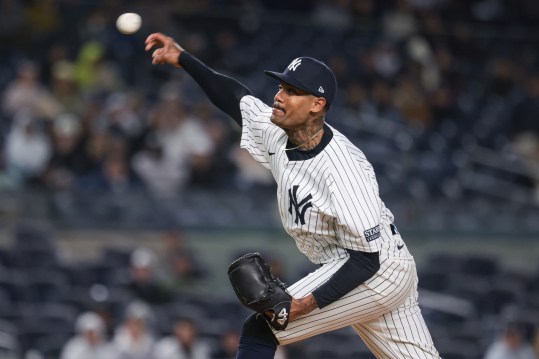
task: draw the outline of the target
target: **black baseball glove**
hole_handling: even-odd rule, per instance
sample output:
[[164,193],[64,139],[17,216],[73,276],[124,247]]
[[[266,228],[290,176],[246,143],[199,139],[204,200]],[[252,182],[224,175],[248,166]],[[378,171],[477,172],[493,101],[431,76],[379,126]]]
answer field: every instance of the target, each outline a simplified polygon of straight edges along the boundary
[[278,330],[284,330],[288,323],[292,296],[287,292],[285,284],[281,282],[278,278],[274,277],[269,266],[258,253],[249,253],[235,260],[228,268],[228,275],[233,288],[241,303],[262,315],[272,327]]

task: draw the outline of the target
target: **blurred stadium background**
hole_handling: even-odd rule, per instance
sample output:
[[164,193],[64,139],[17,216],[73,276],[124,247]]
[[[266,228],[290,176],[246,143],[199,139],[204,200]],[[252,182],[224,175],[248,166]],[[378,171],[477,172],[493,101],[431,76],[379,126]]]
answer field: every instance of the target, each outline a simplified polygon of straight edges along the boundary
[[[396,222],[418,263],[421,306],[441,355],[446,359],[491,358],[503,345],[511,345],[521,358],[536,358],[539,352],[536,328],[539,324],[539,31],[539,3],[535,0],[256,0],[99,1],[95,0],[0,0],[0,358],[102,358],[145,359],[184,358],[178,354],[163,354],[180,343],[191,348],[192,358],[231,358],[245,310],[240,307],[227,284],[226,267],[240,253],[257,250],[269,257],[278,273],[290,284],[312,269],[281,228],[275,204],[273,179],[238,148],[239,129],[209,104],[197,86],[179,69],[152,66],[142,44],[149,33],[159,31],[175,37],[185,48],[219,71],[235,75],[265,101],[270,101],[277,87],[261,73],[265,69],[282,70],[292,58],[303,55],[324,59],[336,73],[341,88],[327,121],[343,132],[364,151],[376,170],[383,200],[396,216]],[[373,358],[350,331],[344,329],[289,347],[279,354],[281,358]],[[118,15],[127,11],[142,14],[143,28],[134,35],[121,35],[113,25]]]

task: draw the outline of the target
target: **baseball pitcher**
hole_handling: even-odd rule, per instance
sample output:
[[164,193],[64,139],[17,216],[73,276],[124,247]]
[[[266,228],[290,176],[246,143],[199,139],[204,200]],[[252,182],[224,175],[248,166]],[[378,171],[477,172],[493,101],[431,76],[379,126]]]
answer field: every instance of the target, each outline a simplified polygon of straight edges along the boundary
[[234,79],[212,70],[184,49],[171,38],[155,32],[146,39],[146,51],[152,50],[152,63],[181,67],[199,84],[213,104],[226,113],[242,127],[241,147],[246,149],[259,163],[272,172],[277,184],[278,209],[286,232],[295,240],[299,250],[318,266],[317,270],[287,288],[277,279],[259,254],[251,253],[233,262],[228,270],[230,281],[241,302],[256,312],[244,322],[237,354],[238,359],[273,359],[277,347],[348,326],[354,329],[377,358],[392,358],[429,359],[440,358],[418,306],[417,275],[415,263],[395,225],[393,216],[379,196],[378,184],[373,168],[361,150],[325,121],[337,89],[336,79],[331,69],[322,62],[309,57],[297,57],[281,72],[265,71],[280,84],[270,107],[254,96],[248,88]]

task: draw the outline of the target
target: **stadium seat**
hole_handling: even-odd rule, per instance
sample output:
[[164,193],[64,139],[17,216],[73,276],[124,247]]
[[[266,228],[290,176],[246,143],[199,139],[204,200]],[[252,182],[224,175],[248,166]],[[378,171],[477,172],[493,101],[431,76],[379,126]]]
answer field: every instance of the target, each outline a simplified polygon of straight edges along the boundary
[[[340,359],[343,358],[348,358],[351,354],[350,349],[345,346],[334,343],[330,338],[326,338],[324,335],[316,336],[316,340],[309,340],[309,341],[305,348],[305,353],[307,358],[325,359],[330,358]],[[367,358],[372,358],[372,354],[371,357],[367,356]],[[358,352],[354,354],[360,355]]]
[[118,268],[129,268],[131,261],[132,249],[126,249],[114,247],[106,247],[102,249],[102,253],[101,257],[102,259],[102,263]]
[[23,305],[19,303],[12,303],[7,306],[0,306],[0,320],[9,323],[13,325],[17,328],[17,324],[22,321],[25,315],[23,309],[21,309]]
[[16,359],[20,358],[20,347],[19,343],[17,339],[14,335],[8,333],[0,332],[0,358],[5,359]]
[[471,344],[465,341],[461,341],[456,339],[449,339],[444,341],[439,341],[435,343],[441,357],[445,359],[449,358],[452,359],[479,359],[482,357],[483,351],[482,353],[483,348],[478,344]]
[[5,248],[0,248],[0,270],[2,270],[4,268],[8,268],[12,266],[12,261],[9,250]]
[[67,304],[51,303],[42,303],[34,306],[35,311],[33,315],[34,319],[38,321],[46,322],[51,324],[66,327],[71,327],[75,320],[77,313],[77,309]]
[[462,273],[470,275],[479,276],[486,278],[492,277],[496,275],[499,271],[499,266],[498,259],[494,257],[483,255],[468,255],[463,261],[461,271]]
[[171,318],[188,318],[197,320],[201,320],[205,318],[210,318],[208,309],[198,305],[181,303],[173,303],[162,307]]
[[44,337],[50,336],[51,334],[67,336],[73,334],[73,327],[75,319],[77,313],[75,309],[67,305],[55,304],[38,304],[28,303],[19,305],[19,310],[21,314],[16,324],[18,331],[18,338],[23,351],[34,347],[37,341]]
[[72,336],[72,333],[67,332],[63,333],[54,333],[40,337],[34,341],[32,347],[37,350],[43,355],[44,359],[58,359],[65,344]]
[[0,271],[0,291],[6,295],[12,303],[19,302],[23,301],[28,285],[27,279],[25,275],[19,271],[15,270],[11,270],[7,271]]
[[33,268],[52,268],[58,265],[58,259],[55,250],[51,250],[44,248],[20,248],[16,249],[12,249],[10,254],[12,262],[12,266],[16,268],[22,269]]
[[8,334],[14,337],[16,337],[18,333],[17,327],[10,322],[5,320],[0,320],[0,333]]
[[55,302],[59,300],[65,292],[69,292],[71,289],[69,282],[65,275],[61,272],[53,270],[35,270],[26,273],[27,277],[27,285],[24,297],[26,301],[35,302]]
[[476,276],[454,274],[450,278],[449,284],[445,292],[446,293],[472,302],[476,309],[481,310],[481,306],[483,298],[489,290],[490,282],[488,279]]
[[435,270],[439,270],[439,268],[442,268],[449,273],[455,273],[459,271],[462,265],[462,258],[459,256],[452,253],[448,253],[436,252],[438,253],[433,253],[428,257],[426,262],[422,269],[425,271],[429,271],[433,269]]
[[56,336],[60,336],[67,338],[73,335],[73,326],[71,322],[69,326],[57,323],[52,324],[45,321],[30,321],[28,322],[23,322],[19,324],[19,332],[18,339],[23,350],[24,351],[36,347],[40,342],[44,347],[45,345],[46,338],[50,338],[52,332]]
[[504,308],[509,305],[515,303],[520,299],[523,294],[522,292],[516,292],[511,288],[503,286],[497,286],[489,289],[484,295],[481,300],[481,309],[484,313],[489,314],[501,314]]
[[36,249],[47,250],[53,253],[55,250],[55,245],[53,240],[47,231],[32,225],[25,225],[23,224],[18,226],[15,230],[14,237],[13,249],[16,250]]
[[230,321],[226,319],[222,318],[201,318],[196,320],[199,335],[206,340],[218,342],[222,335],[226,330],[230,328]]
[[449,283],[449,279],[450,273],[441,270],[435,271],[429,271],[423,270],[425,271],[420,272],[418,276],[419,281],[418,282],[418,287],[424,289],[435,291],[442,292],[447,289]]
[[84,287],[70,287],[70,290],[60,292],[56,303],[61,304],[65,304],[76,309],[78,313],[79,312],[86,310],[92,307],[91,302],[92,302],[90,297],[88,288]]
[[76,265],[65,266],[64,271],[69,275],[69,280],[73,286],[89,287],[95,284],[102,284],[107,286],[111,285],[114,286],[123,284],[123,278],[127,276],[123,267],[118,267],[113,264],[108,264],[101,261],[97,261],[84,263],[79,263]]

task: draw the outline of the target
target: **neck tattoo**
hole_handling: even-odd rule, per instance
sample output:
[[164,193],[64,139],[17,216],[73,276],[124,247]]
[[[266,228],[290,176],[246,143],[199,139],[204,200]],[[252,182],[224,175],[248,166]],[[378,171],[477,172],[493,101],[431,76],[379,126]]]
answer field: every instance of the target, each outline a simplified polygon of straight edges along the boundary
[[289,151],[297,149],[303,146],[309,142],[313,139],[323,130],[323,125],[314,135],[307,140],[301,144],[297,146],[290,148],[285,148],[285,151]]

